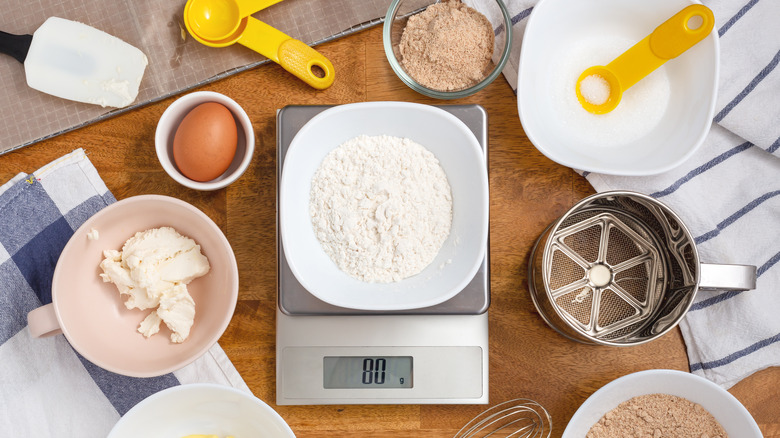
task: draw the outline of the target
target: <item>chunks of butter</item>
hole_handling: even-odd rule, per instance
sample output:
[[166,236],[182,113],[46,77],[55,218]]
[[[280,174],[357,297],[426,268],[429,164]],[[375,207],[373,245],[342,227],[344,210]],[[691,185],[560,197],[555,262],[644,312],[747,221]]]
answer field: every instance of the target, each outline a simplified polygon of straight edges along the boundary
[[138,331],[148,338],[158,332],[162,321],[171,331],[171,342],[182,343],[188,336],[194,320],[195,304],[186,287],[191,281],[208,273],[210,269],[209,261],[201,252],[200,246],[191,238],[183,236],[171,227],[162,227],[139,232],[127,240],[120,251],[111,249],[103,251],[104,259],[99,265],[103,272],[99,275],[104,281],[115,284],[121,296],[125,298],[125,306],[129,309],[155,309],[139,324]]

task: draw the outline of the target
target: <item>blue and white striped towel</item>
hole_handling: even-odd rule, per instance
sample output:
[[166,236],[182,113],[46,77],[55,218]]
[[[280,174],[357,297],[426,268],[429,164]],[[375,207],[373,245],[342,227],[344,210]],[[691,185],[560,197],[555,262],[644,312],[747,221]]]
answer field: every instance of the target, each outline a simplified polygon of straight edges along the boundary
[[31,338],[27,326],[27,312],[51,301],[51,280],[60,252],[76,229],[94,213],[115,201],[82,149],[78,149],[29,175],[19,174],[0,188],[0,421],[1,435],[9,437],[54,437],[103,438],[124,413],[147,396],[169,387],[181,384],[206,382],[222,384],[250,391],[219,345],[215,344],[205,355],[179,371],[155,378],[132,378],[111,373],[94,365],[76,353],[62,335],[39,339]]
[[[750,264],[758,266],[757,289],[749,292],[699,292],[694,304],[680,325],[687,348],[691,371],[727,388],[756,371],[780,364],[780,204],[780,67],[780,2],[773,0],[705,0],[704,4],[713,10],[720,39],[720,81],[716,112],[711,131],[704,144],[696,154],[676,169],[654,177],[623,177],[584,173],[596,191],[632,190],[648,194],[667,204],[681,216],[695,236],[701,258],[704,262]],[[514,26],[512,55],[503,73],[513,88],[517,82],[517,69],[523,33],[536,0],[506,0]]]

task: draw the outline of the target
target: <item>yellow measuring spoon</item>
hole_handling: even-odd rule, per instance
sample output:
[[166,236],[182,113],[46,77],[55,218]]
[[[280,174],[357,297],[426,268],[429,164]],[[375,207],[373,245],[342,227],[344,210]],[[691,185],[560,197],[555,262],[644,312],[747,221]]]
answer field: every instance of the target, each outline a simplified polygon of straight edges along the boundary
[[678,56],[705,38],[711,31],[714,25],[714,17],[712,11],[704,5],[696,4],[684,8],[659,26],[649,35],[607,65],[590,67],[583,72],[577,80],[576,89],[577,97],[583,108],[594,114],[605,114],[615,109],[621,100],[623,92],[669,60]]
[[[213,47],[224,47],[237,43],[241,44],[263,55],[282,66],[286,70],[313,87],[319,89],[328,88],[334,81],[334,67],[327,58],[306,44],[289,36],[265,23],[252,17],[252,13],[276,3],[282,0],[188,0],[184,9],[184,23],[189,33],[202,44]],[[320,76],[314,72],[315,66],[321,70]]]
[[190,18],[189,24],[194,32],[206,40],[217,41],[227,38],[237,30],[243,18],[277,3],[283,0],[194,0],[189,3],[189,16],[186,12],[184,16]]

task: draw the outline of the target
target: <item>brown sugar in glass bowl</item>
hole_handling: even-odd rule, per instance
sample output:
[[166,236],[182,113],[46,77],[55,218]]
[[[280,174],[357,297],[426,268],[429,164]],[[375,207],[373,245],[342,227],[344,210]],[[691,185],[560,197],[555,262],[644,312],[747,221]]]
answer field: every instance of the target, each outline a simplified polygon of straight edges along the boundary
[[494,39],[492,25],[484,15],[457,0],[452,0],[440,3],[435,3],[422,12],[409,17],[400,40],[401,64],[410,76],[423,86],[440,91],[455,91],[475,85],[485,76],[493,53]]
[[408,86],[421,94],[440,99],[454,99],[471,95],[479,91],[492,82],[500,74],[508,59],[511,42],[511,18],[503,2],[498,0],[486,4],[477,11],[469,1],[448,0],[425,7],[429,2],[418,0],[393,0],[388,10],[383,31],[384,48],[389,62],[396,75]]

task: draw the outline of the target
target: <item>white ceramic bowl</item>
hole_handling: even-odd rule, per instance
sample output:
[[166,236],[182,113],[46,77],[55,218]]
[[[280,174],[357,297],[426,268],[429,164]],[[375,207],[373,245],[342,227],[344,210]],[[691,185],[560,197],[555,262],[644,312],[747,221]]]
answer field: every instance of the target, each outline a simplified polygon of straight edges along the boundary
[[[375,102],[344,105],[329,109],[312,118],[295,136],[285,156],[279,191],[279,224],[285,256],[296,279],[312,294],[323,301],[341,307],[366,310],[399,310],[429,307],[445,301],[459,293],[474,277],[485,255],[488,233],[488,177],[483,151],[474,135],[462,121],[444,110],[432,106],[400,102]],[[311,180],[326,155],[344,142],[360,135],[387,135],[411,139],[425,147],[435,155],[447,175],[452,191],[453,213],[451,232],[433,262],[419,274],[394,283],[370,283],[356,279],[341,271],[325,252],[314,233],[309,212]]]
[[668,394],[684,398],[700,405],[710,413],[720,424],[730,437],[749,438],[762,438],[762,434],[755,421],[745,407],[727,391],[710,381],[696,375],[676,370],[649,370],[626,375],[607,384],[590,396],[575,413],[564,431],[562,438],[583,438],[592,426],[608,412],[623,402],[637,396],[658,393]]
[[[173,102],[163,113],[158,123],[155,135],[155,145],[158,159],[168,175],[179,183],[194,190],[209,191],[221,189],[236,181],[247,169],[253,156],[255,147],[255,134],[251,121],[244,109],[232,99],[222,94],[209,91],[198,91],[186,95]],[[235,155],[231,164],[223,174],[213,180],[205,182],[195,181],[186,177],[178,170],[173,159],[173,141],[178,127],[185,116],[197,106],[209,102],[216,102],[222,104],[231,111],[237,126],[237,146]]]
[[240,437],[295,438],[294,433],[278,413],[261,400],[246,392],[230,387],[214,384],[190,384],[172,387],[149,396],[128,411],[117,423],[109,434],[107,438],[178,438],[197,434]]
[[[656,175],[679,165],[694,153],[702,143],[712,123],[717,91],[720,52],[716,28],[702,41],[678,57],[669,61],[657,71],[625,92],[619,107],[606,116],[632,122],[610,124],[616,130],[629,128],[618,136],[612,129],[598,129],[592,132],[595,126],[607,126],[605,116],[595,116],[561,102],[577,102],[573,93],[576,76],[570,80],[566,73],[579,59],[582,52],[594,53],[594,57],[607,57],[605,53],[585,49],[587,43],[595,44],[599,50],[611,44],[616,39],[628,40],[633,44],[648,35],[660,24],[691,3],[698,3],[691,0],[542,0],[533,9],[525,32],[518,70],[518,112],[527,137],[540,151],[553,161],[577,169],[615,175]],[[662,81],[664,73],[668,79],[668,104],[654,103],[652,81]],[[585,134],[603,139],[596,147],[585,141]],[[631,107],[629,93],[643,97],[634,100],[639,103]],[[602,117],[600,120],[582,119],[583,116]],[[610,54],[607,59],[597,64],[606,64],[614,58]],[[571,84],[571,93],[563,91]]]

